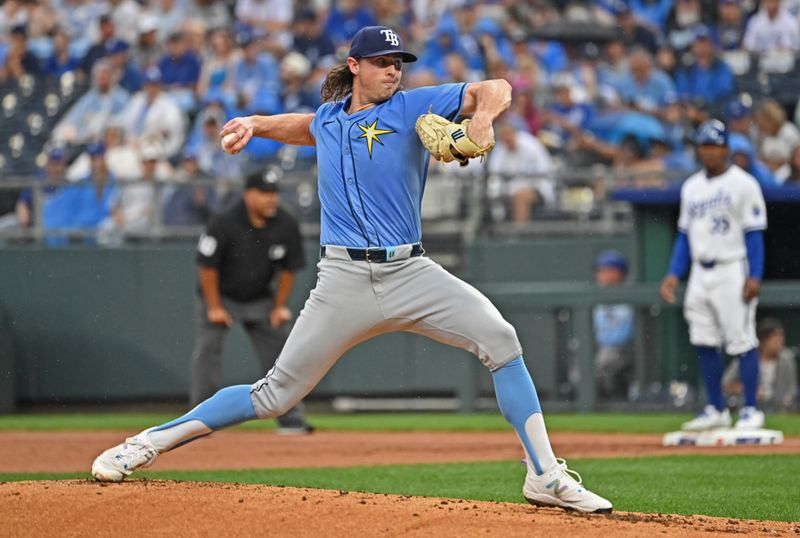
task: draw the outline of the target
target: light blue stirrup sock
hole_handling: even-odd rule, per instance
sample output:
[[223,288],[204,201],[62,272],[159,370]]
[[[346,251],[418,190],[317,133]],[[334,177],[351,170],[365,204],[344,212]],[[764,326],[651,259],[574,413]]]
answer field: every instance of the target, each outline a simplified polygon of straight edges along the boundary
[[250,397],[251,385],[236,385],[221,389],[211,397],[202,402],[185,415],[159,426],[146,430],[149,439],[159,452],[163,452],[190,442],[222,428],[257,418]]
[[512,425],[520,439],[527,455],[528,466],[539,476],[556,464],[555,456],[552,451],[544,424],[541,407],[535,387],[522,357],[520,356],[492,373],[496,396],[500,410],[506,420]]

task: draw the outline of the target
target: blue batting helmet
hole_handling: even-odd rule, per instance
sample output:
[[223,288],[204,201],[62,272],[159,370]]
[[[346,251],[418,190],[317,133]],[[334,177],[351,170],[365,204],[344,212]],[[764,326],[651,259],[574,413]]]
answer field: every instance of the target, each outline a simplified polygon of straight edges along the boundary
[[717,119],[710,119],[700,125],[695,134],[694,141],[695,145],[703,145],[728,146],[728,131],[724,123]]
[[620,252],[616,250],[605,250],[598,255],[595,262],[595,269],[604,268],[616,268],[626,274],[628,270],[628,265],[625,256]]

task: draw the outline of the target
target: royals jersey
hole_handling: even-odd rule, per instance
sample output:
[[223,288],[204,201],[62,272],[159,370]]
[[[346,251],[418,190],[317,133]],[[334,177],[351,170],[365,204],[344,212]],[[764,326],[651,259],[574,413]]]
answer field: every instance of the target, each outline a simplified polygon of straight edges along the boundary
[[430,154],[425,149],[415,131],[416,118],[430,110],[452,121],[460,114],[467,84],[446,84],[441,86],[420,88],[405,92],[399,92],[386,101],[364,111],[346,114],[351,99],[324,104],[318,109],[309,129],[316,140],[318,169],[318,188],[321,206],[321,244],[363,248],[394,246],[419,242],[421,238],[421,205]]
[[702,261],[731,262],[746,257],[745,233],[754,230],[764,230],[767,225],[765,203],[758,183],[751,175],[735,165],[731,165],[726,172],[718,176],[708,179],[704,170],[698,172],[687,179],[681,190],[681,201],[678,225],[679,230],[687,234],[693,260]]

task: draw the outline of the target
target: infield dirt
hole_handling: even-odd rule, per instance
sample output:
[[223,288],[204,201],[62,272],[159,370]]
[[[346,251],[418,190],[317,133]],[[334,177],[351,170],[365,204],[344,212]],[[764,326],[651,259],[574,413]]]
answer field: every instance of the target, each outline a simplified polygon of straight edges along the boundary
[[[714,533],[781,536],[800,536],[800,524],[692,516],[615,513],[609,516],[589,516],[516,504],[252,485],[196,483],[137,479],[118,484],[103,485],[87,480],[0,483],[0,536],[126,536],[130,535],[179,536],[290,536],[294,537],[361,536],[565,536],[708,536]],[[160,457],[153,469],[215,469],[332,466],[520,459],[519,443],[512,433],[357,433],[323,432],[301,437],[281,437],[269,432],[233,432],[219,433]],[[0,434],[0,472],[87,472],[95,455],[120,441],[132,432],[5,432]],[[555,433],[551,436],[556,453],[563,457],[607,457],[699,453],[800,453],[800,439],[790,438],[782,446],[733,449],[662,448],[658,435],[612,435]]]

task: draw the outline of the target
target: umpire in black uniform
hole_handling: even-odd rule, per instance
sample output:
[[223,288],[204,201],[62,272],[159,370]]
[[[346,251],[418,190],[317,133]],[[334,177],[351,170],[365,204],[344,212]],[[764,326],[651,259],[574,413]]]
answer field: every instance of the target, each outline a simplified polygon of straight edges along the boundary
[[[286,304],[292,288],[296,271],[306,265],[297,221],[279,206],[278,182],[273,178],[259,173],[248,177],[241,201],[215,218],[198,241],[199,295],[195,303],[196,336],[192,362],[190,398],[193,407],[214,394],[220,388],[222,373],[222,347],[228,328],[236,322],[241,323],[265,372],[272,368],[288,336],[288,327],[292,315]],[[313,429],[304,419],[301,404],[277,419],[279,433],[309,434]],[[278,275],[274,293],[272,282]]]

